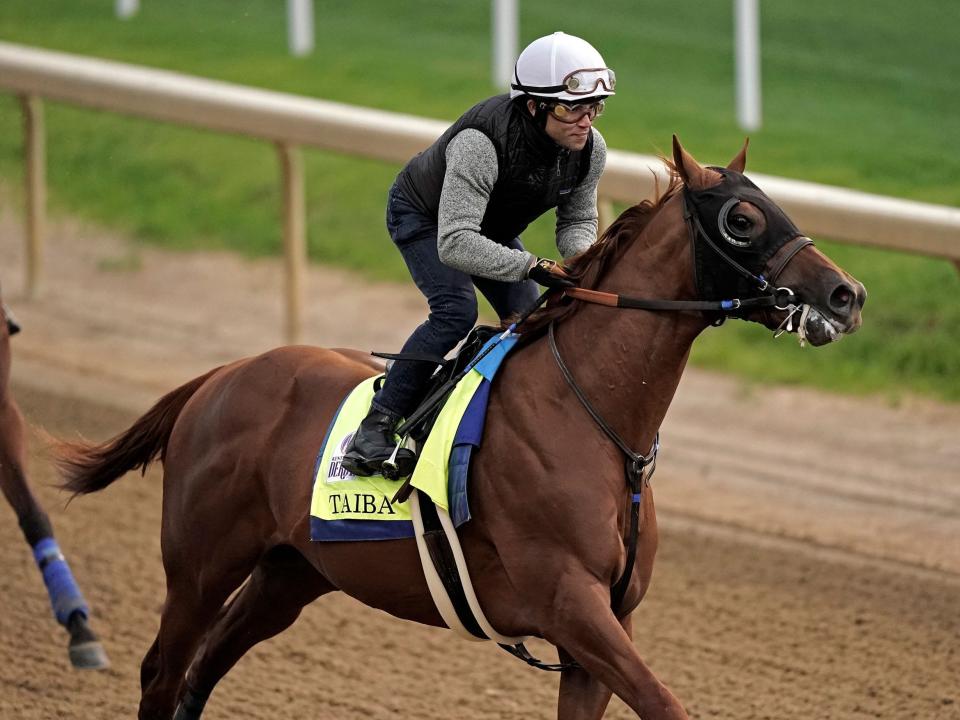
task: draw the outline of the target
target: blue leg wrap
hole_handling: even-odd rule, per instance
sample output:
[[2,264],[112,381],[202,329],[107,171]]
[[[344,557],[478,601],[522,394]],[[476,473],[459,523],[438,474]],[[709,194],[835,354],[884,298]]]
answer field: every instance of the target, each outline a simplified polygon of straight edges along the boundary
[[66,561],[55,539],[50,536],[39,541],[33,548],[34,557],[43,576],[54,614],[58,622],[65,626],[73,613],[79,611],[88,619],[89,609]]

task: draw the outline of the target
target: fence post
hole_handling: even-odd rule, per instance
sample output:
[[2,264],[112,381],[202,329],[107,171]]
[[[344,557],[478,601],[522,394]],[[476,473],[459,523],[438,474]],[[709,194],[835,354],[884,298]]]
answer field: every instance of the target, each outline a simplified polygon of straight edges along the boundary
[[125,20],[129,19],[136,15],[139,10],[139,0],[116,0],[115,5],[115,12],[118,18]]
[[313,0],[287,0],[288,46],[291,54],[298,57],[309,55],[314,49],[314,23]]
[[509,90],[515,62],[517,58],[518,18],[517,0],[493,0],[491,11],[492,17],[491,27],[492,35],[492,83],[494,87]]
[[598,210],[598,227],[597,232],[598,238],[613,223],[616,218],[613,201],[605,198],[598,198],[597,206]]
[[759,8],[759,0],[734,0],[734,31],[737,117],[739,125],[746,131],[755,131],[761,128],[761,88]]
[[282,180],[283,237],[285,279],[285,340],[289,345],[300,342],[302,330],[302,314],[305,272],[307,260],[304,179],[302,152],[298,146],[281,142],[276,144],[280,160]]
[[45,143],[44,117],[42,100],[35,95],[19,95],[22,110],[24,131],[24,171],[26,211],[25,216],[26,242],[25,249],[26,263],[25,290],[27,298],[36,299],[42,290],[46,210]]

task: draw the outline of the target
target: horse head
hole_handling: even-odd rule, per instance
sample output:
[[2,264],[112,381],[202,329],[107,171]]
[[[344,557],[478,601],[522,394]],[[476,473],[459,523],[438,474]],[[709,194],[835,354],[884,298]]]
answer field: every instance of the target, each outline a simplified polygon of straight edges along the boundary
[[681,197],[692,240],[694,279],[699,297],[706,300],[722,300],[772,292],[774,303],[733,309],[730,315],[762,323],[768,327],[796,332],[815,346],[829,343],[857,330],[861,323],[861,310],[866,298],[864,286],[814,247],[812,241],[800,232],[783,210],[743,174],[746,162],[747,142],[726,168],[701,166],[673,136],[673,165],[683,185]]

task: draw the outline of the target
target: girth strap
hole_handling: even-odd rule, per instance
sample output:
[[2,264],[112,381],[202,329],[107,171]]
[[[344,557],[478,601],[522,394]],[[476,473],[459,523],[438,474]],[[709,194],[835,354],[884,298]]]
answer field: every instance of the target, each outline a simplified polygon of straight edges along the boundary
[[562,663],[544,663],[532,655],[523,642],[515,645],[498,644],[502,649],[531,666],[542,670],[554,672],[560,672],[581,667],[578,663],[574,662]]

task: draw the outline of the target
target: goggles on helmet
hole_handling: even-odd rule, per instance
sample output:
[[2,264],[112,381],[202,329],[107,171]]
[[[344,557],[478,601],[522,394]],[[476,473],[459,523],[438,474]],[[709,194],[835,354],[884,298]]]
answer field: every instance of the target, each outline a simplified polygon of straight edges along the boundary
[[544,102],[540,103],[541,109],[545,109],[557,120],[564,123],[573,124],[579,122],[584,116],[588,117],[591,121],[603,113],[605,106],[603,99],[592,103],[571,105],[561,102],[556,102],[550,103]]
[[588,68],[573,71],[566,76],[563,81],[563,86],[567,93],[578,95],[590,95],[596,93],[602,85],[607,92],[613,92],[616,84],[616,77],[614,71],[608,68]]
[[595,94],[599,91],[613,92],[616,84],[616,77],[614,71],[609,68],[583,68],[572,71],[565,76],[560,85],[548,86],[529,86],[521,84],[517,76],[517,82],[511,85],[514,90],[521,90],[531,94],[564,92],[574,95],[581,95],[586,96]]

